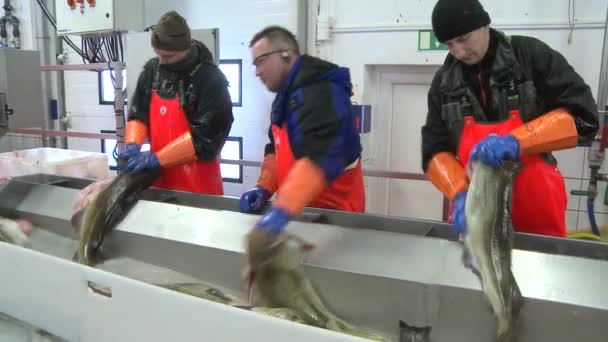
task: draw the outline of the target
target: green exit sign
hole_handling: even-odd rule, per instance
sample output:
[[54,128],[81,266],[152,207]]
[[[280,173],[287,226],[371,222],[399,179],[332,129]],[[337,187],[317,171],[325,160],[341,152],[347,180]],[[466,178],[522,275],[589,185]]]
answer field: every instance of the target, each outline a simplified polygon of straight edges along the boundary
[[449,50],[445,44],[439,42],[434,34],[432,30],[419,30],[418,41],[418,51],[439,50]]

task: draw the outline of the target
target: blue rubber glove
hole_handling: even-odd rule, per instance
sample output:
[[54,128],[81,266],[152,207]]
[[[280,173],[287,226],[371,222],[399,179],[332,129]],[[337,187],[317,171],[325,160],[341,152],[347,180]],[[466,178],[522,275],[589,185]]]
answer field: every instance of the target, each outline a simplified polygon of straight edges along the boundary
[[498,168],[503,160],[510,159],[519,159],[519,143],[515,137],[511,134],[502,136],[497,136],[492,134],[479,142],[472,150],[470,158],[471,161],[476,160],[479,158],[483,163],[493,167]]
[[273,235],[278,235],[284,230],[286,226],[289,221],[289,213],[285,210],[281,208],[272,206],[257,223],[254,229],[264,231]]
[[272,194],[264,188],[256,187],[242,194],[240,201],[240,211],[243,213],[255,213],[260,212]]
[[453,209],[452,214],[452,225],[455,232],[459,234],[463,234],[466,233],[465,207],[466,202],[467,190],[459,193],[455,196]]
[[136,173],[144,171],[155,171],[161,168],[158,158],[155,153],[151,153],[147,151],[148,152],[142,152],[130,158],[124,167],[123,171],[130,173]]
[[126,161],[135,156],[138,155],[141,149],[141,145],[139,144],[127,144],[124,148],[122,152],[119,154],[117,159],[122,159]]

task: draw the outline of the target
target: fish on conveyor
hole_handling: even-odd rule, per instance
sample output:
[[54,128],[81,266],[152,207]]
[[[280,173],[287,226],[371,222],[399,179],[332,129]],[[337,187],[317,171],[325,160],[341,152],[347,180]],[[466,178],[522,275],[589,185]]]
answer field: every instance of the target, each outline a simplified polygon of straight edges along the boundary
[[288,245],[288,240],[296,240],[304,250],[312,248],[311,244],[306,244],[300,238],[283,233],[276,238],[267,233],[254,230],[247,235],[247,252],[251,276],[259,293],[267,306],[275,308],[288,308],[292,310],[303,320],[305,324],[351,335],[378,341],[390,341],[384,337],[354,326],[337,317],[326,308],[310,281],[299,267],[299,257],[297,251]]
[[0,218],[0,241],[24,247],[30,247],[29,236],[32,232],[32,224],[24,220],[15,220],[4,218]]
[[280,308],[258,307],[252,307],[251,311],[263,314],[269,316],[281,319],[299,323],[306,324],[306,323],[298,313],[292,309],[286,308]]
[[99,257],[98,253],[105,236],[122,220],[137,201],[139,193],[151,186],[158,177],[158,173],[143,172],[134,174],[124,172],[114,178],[97,192],[93,197],[89,198],[89,203],[74,214],[71,220],[72,225],[79,234],[80,238],[79,248],[74,258],[80,263],[92,266],[98,262]]
[[225,304],[230,304],[234,302],[235,298],[227,295],[220,290],[201,283],[173,283],[171,284],[154,284],[154,285],[175,291],[193,296],[215,302]]
[[[84,208],[95,199],[96,196],[108,186],[113,178],[108,178],[101,180],[95,181],[78,192],[73,202],[73,214],[78,212]],[[79,228],[78,226],[73,228]]]
[[508,342],[513,341],[513,318],[518,312],[523,302],[519,288],[511,270],[511,253],[513,245],[513,229],[511,216],[512,194],[512,183],[521,166],[519,162],[504,161],[500,168],[493,168],[475,160],[470,166],[471,180],[465,204],[465,214],[467,230],[464,239],[463,264],[477,275],[480,280],[484,293],[489,302],[497,322],[497,342]]
[[244,305],[239,303],[236,297],[227,294],[216,288],[200,283],[172,283],[170,284],[154,284],[154,285],[189,295],[211,301],[232,306],[243,309],[278,318],[300,323],[305,323],[303,319],[294,310],[287,308],[256,307],[249,305]]
[[405,321],[399,320],[399,328],[400,332],[399,337],[399,342],[429,342],[430,340],[431,326],[417,327],[408,325]]

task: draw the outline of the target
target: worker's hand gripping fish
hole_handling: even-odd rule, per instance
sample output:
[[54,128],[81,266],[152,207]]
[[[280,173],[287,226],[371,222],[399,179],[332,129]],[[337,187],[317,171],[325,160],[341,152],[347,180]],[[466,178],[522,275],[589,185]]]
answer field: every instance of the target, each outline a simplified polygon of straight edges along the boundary
[[378,341],[389,341],[386,338],[363,330],[353,326],[332,314],[325,306],[311,283],[299,267],[300,262],[297,251],[287,245],[289,240],[294,240],[301,245],[301,249],[310,250],[313,246],[296,237],[283,233],[276,237],[263,231],[253,230],[247,235],[247,247],[248,259],[251,275],[258,291],[263,299],[269,307],[284,308],[292,309],[306,324],[334,331]]
[[470,185],[466,199],[465,212],[467,230],[464,239],[463,263],[479,277],[485,294],[497,319],[497,342],[509,342],[514,341],[513,330],[513,316],[517,314],[522,303],[522,297],[515,279],[511,271],[511,254],[513,243],[513,230],[511,216],[511,203],[512,183],[520,167],[519,162],[503,161],[501,168],[494,168],[474,160],[469,166]]

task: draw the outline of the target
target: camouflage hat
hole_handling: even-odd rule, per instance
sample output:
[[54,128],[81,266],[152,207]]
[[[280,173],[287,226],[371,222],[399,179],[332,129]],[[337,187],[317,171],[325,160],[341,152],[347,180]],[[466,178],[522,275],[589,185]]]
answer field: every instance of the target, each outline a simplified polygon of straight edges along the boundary
[[190,29],[185,19],[175,11],[170,11],[161,16],[158,22],[152,30],[151,41],[153,47],[161,50],[176,51],[183,51],[189,49],[191,46],[191,36]]

